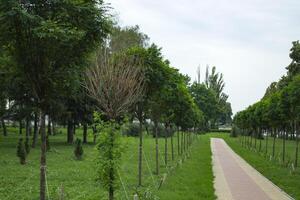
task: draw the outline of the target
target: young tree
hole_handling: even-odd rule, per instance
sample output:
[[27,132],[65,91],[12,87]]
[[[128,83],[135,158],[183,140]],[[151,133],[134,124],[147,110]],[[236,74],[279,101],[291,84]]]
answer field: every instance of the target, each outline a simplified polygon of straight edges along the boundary
[[[138,58],[142,63],[143,70],[145,75],[144,82],[144,88],[145,88],[143,97],[137,104],[134,111],[136,117],[139,121],[140,125],[139,138],[139,153],[138,172],[139,176],[138,177],[138,185],[141,186],[142,182],[142,160],[143,138],[143,131],[142,126],[149,112],[151,101],[153,102],[152,96],[156,94],[160,89],[162,87],[165,75],[164,69],[166,65],[165,61],[164,61],[161,53],[161,49],[156,46],[157,45],[152,44],[149,48],[145,49],[146,48],[130,48],[129,54],[134,56]],[[151,117],[155,115],[150,114]],[[159,121],[157,119],[152,121]]]
[[20,162],[22,165],[26,164],[26,160],[27,154],[25,146],[22,138],[20,138],[17,146],[17,156],[19,157],[20,161]]
[[83,152],[82,141],[78,138],[77,137],[75,144],[74,154],[77,159],[80,160],[82,158]]
[[[105,48],[98,53],[95,66],[92,66],[87,72],[86,81],[85,85],[90,96],[96,100],[100,112],[102,112],[108,121],[110,128],[106,126],[106,128],[101,132],[105,133],[100,139],[98,147],[99,152],[99,156],[98,160],[100,169],[99,173],[99,177],[108,191],[110,200],[114,199],[114,192],[117,187],[118,177],[117,171],[121,156],[119,150],[117,127],[116,122],[120,122],[121,118],[128,110],[132,106],[139,101],[143,94],[143,72],[140,65],[140,61],[133,56],[130,56],[124,53],[114,55],[110,55]],[[95,118],[99,119],[100,117]]]
[[295,157],[294,166],[297,167],[298,165],[299,145],[299,128],[300,114],[299,116],[300,110],[300,75],[298,75],[293,78],[293,80],[289,84],[285,90],[284,94],[286,94],[287,95],[283,97],[286,98],[288,100],[289,114],[292,118],[291,120],[292,120],[294,128],[292,134],[295,134],[296,139],[295,140],[296,144],[295,153]]

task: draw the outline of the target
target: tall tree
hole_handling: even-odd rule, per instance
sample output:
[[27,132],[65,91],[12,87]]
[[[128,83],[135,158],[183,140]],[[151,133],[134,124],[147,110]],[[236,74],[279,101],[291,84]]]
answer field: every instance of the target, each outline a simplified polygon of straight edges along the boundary
[[52,101],[56,98],[59,93],[61,95],[68,91],[68,86],[72,84],[73,77],[80,72],[88,55],[106,35],[108,28],[105,8],[102,1],[69,1],[65,0],[59,1],[37,1],[33,0],[25,1],[13,0],[2,2],[0,6],[0,27],[1,31],[0,36],[0,44],[5,46],[9,54],[16,63],[16,69],[24,78],[30,87],[30,90],[37,102],[41,118],[41,140],[40,185],[40,200],[46,199],[46,146],[45,117]]

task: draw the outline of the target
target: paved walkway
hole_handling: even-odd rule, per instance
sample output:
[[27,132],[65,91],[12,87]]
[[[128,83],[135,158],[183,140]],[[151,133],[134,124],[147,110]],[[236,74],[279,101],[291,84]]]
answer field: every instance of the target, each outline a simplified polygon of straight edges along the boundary
[[211,138],[211,145],[213,157],[213,169],[215,177],[214,184],[215,189],[218,200],[288,200],[292,199],[285,193],[263,176],[247,163],[240,157],[234,152],[231,149],[225,142],[223,139]]

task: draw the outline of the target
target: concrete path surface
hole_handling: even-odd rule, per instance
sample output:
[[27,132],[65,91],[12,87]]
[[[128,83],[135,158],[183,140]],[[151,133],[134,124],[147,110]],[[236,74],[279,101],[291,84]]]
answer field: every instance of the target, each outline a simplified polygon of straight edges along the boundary
[[218,200],[288,200],[293,199],[263,176],[240,157],[229,147],[223,139],[213,138],[211,140],[212,157],[213,161],[213,169],[215,178],[214,182],[215,192]]

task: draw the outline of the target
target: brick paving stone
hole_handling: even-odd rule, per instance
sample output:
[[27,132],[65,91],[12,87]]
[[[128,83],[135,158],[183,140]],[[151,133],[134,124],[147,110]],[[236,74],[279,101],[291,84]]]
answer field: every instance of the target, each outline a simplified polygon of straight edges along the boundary
[[284,200],[292,199],[282,191],[259,173],[236,154],[233,152],[223,139],[211,138],[211,144],[213,159],[214,171],[215,179],[214,184],[217,198],[220,200]]

